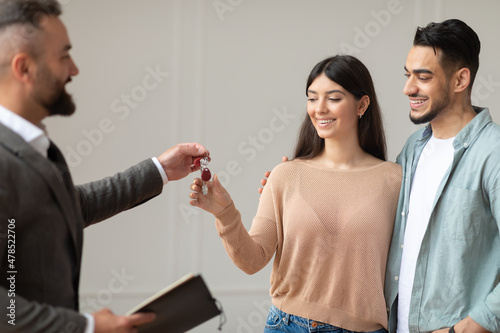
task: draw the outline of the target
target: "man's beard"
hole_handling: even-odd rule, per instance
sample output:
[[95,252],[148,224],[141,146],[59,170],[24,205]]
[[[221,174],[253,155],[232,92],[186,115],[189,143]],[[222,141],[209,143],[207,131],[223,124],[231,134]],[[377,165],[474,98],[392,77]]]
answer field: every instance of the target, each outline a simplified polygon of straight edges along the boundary
[[52,74],[47,66],[42,66],[37,78],[40,87],[34,92],[34,99],[36,100],[48,111],[49,115],[60,115],[67,116],[71,115],[75,112],[76,108],[71,95],[68,94],[65,90],[65,84],[72,80],[69,78],[66,82],[62,83]]
[[70,116],[75,112],[76,108],[71,95],[68,94],[63,87],[60,92],[58,96],[52,103],[48,103],[44,105],[49,112],[50,115],[55,115]]
[[[410,120],[415,124],[422,124],[430,122],[436,118],[446,107],[450,104],[449,89],[445,89],[445,91],[443,91],[442,98],[438,100],[435,100],[435,102],[431,109],[425,114],[420,117],[413,117],[410,111]],[[409,97],[420,97],[415,95]]]
[[423,124],[427,123],[431,121],[438,115],[439,115],[442,109],[434,108],[432,108],[429,112],[421,117],[413,117],[410,111],[410,119],[413,123],[417,125],[419,124]]

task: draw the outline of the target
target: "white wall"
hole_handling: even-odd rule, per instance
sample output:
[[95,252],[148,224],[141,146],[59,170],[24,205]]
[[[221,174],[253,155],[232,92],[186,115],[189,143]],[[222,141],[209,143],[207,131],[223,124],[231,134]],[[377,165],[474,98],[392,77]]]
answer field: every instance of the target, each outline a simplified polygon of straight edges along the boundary
[[[76,184],[110,175],[146,158],[157,155],[178,142],[198,141],[210,149],[212,158],[211,169],[223,178],[249,228],[258,203],[258,189],[264,171],[272,169],[285,154],[291,154],[305,110],[305,81],[314,64],[326,57],[340,53],[350,53],[360,58],[372,72],[383,110],[390,158],[394,160],[409,134],[418,128],[408,120],[408,99],[401,93],[405,80],[403,66],[417,26],[450,18],[461,18],[473,27],[482,41],[481,65],[474,92],[477,104],[490,107],[495,120],[500,117],[500,65],[495,57],[499,55],[500,2],[495,0],[466,1],[387,0],[355,1],[325,0],[252,0],[65,0],[63,17],[74,45],[73,56],[81,72],[68,87],[78,105],[77,113],[69,119],[59,118],[47,120],[50,135],[62,149],[71,165]],[[196,174],[184,180],[167,184],[163,194],[146,204],[86,230],[81,285],[82,310],[89,311],[106,306],[121,314],[141,300],[189,272],[202,273],[213,293],[223,303],[228,319],[224,332],[261,332],[269,303],[268,295],[270,266],[253,276],[248,276],[233,265],[218,238],[211,215],[188,206],[189,185]],[[213,319],[193,332],[215,332],[219,319]],[[149,72],[160,72],[155,81]]]

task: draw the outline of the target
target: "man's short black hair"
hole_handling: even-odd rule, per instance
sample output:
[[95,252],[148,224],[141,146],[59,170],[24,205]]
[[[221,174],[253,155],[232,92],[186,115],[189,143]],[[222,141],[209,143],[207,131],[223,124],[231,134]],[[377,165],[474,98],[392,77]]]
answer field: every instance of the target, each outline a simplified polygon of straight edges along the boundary
[[415,46],[423,46],[432,47],[437,55],[440,50],[440,63],[448,77],[455,71],[461,68],[468,68],[471,73],[471,80],[469,88],[470,90],[479,67],[480,40],[472,28],[462,21],[457,19],[450,19],[440,23],[431,23],[424,27],[419,27],[416,32],[413,44]]

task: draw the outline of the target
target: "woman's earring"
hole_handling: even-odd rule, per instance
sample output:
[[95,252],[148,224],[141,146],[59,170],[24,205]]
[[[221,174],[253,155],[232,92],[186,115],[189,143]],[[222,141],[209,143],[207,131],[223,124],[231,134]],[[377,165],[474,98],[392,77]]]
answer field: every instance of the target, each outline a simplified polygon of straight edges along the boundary
[[358,116],[360,120],[362,118],[363,114],[360,114]]

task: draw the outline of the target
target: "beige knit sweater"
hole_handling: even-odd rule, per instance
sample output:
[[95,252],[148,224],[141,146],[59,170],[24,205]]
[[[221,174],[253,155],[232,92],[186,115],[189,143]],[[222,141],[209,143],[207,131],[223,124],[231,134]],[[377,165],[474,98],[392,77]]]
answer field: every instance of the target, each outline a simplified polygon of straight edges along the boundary
[[356,331],[373,331],[387,326],[387,314],[383,291],[386,262],[396,210],[402,175],[400,166],[391,162],[385,162],[373,167],[352,171],[340,171],[316,165],[306,160],[296,160],[278,165],[272,172],[261,196],[257,214],[249,232],[244,228],[240,214],[233,204],[216,217],[216,226],[227,252],[235,264],[249,275],[262,269],[275,256],[271,278],[270,294],[274,305],[284,312]]

